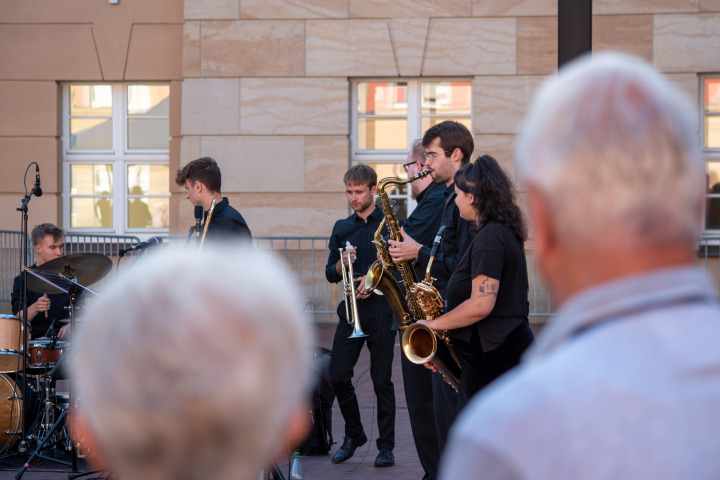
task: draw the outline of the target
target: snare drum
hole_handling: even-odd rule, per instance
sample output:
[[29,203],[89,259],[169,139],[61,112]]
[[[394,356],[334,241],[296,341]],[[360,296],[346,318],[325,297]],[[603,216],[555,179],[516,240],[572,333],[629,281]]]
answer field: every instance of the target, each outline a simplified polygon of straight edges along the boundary
[[55,341],[54,348],[50,348],[53,343],[52,339],[44,338],[39,338],[28,341],[28,361],[27,370],[41,370],[53,368],[64,352],[67,347],[67,341]]
[[22,356],[21,352],[22,336],[22,321],[17,317],[10,315],[2,314],[0,317],[0,372],[13,372],[22,369]]

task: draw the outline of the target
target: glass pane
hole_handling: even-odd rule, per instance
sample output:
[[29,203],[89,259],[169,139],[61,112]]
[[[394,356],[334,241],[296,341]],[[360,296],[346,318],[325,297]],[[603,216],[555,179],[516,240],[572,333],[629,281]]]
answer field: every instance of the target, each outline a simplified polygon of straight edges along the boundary
[[112,198],[71,198],[70,205],[70,224],[72,228],[110,228],[113,226],[112,203]]
[[371,82],[363,82],[358,84],[358,114],[383,115],[407,115],[407,83]]
[[[394,210],[398,219],[405,221],[407,218],[407,200],[408,184],[402,185],[394,185],[386,187],[386,192],[391,199],[395,202],[395,206]],[[397,177],[403,179],[407,179],[407,174],[404,170],[401,164],[369,164],[376,172],[379,180],[390,177]]]
[[358,150],[407,150],[407,119],[403,118],[358,118]]
[[467,117],[421,117],[421,128],[422,132],[424,132],[431,127],[446,120],[453,120],[458,122],[464,125],[472,132],[471,123],[471,118]]
[[169,198],[150,198],[136,197],[128,201],[128,228],[168,228]]
[[706,171],[708,184],[707,186],[709,195],[707,199],[706,208],[706,229],[720,229],[720,162],[708,162],[706,165]]
[[74,164],[70,166],[70,195],[111,195],[113,175],[112,165],[108,164],[92,165]]
[[112,123],[110,119],[79,119],[75,118],[70,120],[70,149],[112,149]]
[[130,85],[127,87],[128,101],[128,115],[144,115],[165,116],[169,115],[169,85]]
[[70,85],[70,116],[112,116],[112,87],[109,85]]
[[705,121],[705,148],[720,148],[720,115],[716,116],[706,116]]
[[422,84],[422,114],[470,114],[472,98],[471,91],[471,82],[435,82]]
[[132,196],[137,195],[169,195],[169,167],[166,165],[129,165],[127,174],[128,190],[128,194]]
[[720,112],[720,79],[709,79],[705,81],[705,110],[709,112]]
[[127,136],[129,149],[161,149],[165,150],[169,149],[169,119],[134,118],[128,119],[128,131]]

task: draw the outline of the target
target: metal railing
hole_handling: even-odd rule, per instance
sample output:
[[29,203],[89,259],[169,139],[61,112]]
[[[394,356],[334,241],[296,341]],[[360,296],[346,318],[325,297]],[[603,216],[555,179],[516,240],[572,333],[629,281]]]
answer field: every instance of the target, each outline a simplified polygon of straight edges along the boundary
[[[285,237],[259,236],[253,238],[254,247],[272,252],[294,277],[301,289],[305,312],[314,316],[317,322],[334,322],[336,307],[341,298],[340,285],[328,283],[325,278],[325,267],[327,259],[329,237],[290,236]],[[123,253],[125,249],[138,244],[141,240],[136,236],[96,235],[71,233],[65,237],[65,254],[91,252],[106,255],[112,260],[116,272],[127,267],[150,250],[140,250]],[[10,302],[13,278],[19,273],[22,244],[21,232],[0,231],[0,258],[3,273],[0,277],[0,301]],[[554,307],[546,285],[538,271],[533,250],[527,249],[527,258],[530,289],[529,296],[531,323],[543,324],[554,315]],[[720,236],[703,236],[698,239],[697,263],[705,268],[713,279],[716,285],[720,287]],[[162,244],[186,243],[186,236],[159,236],[155,238]],[[100,290],[113,281],[115,276],[113,272],[91,288]],[[32,248],[28,264],[32,264]]]

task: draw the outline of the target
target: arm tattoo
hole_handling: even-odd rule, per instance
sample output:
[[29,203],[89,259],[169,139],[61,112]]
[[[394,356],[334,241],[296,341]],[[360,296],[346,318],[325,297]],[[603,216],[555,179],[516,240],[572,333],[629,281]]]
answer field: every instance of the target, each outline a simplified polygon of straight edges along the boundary
[[479,297],[493,296],[497,297],[499,284],[494,282],[490,278],[485,278],[479,285]]

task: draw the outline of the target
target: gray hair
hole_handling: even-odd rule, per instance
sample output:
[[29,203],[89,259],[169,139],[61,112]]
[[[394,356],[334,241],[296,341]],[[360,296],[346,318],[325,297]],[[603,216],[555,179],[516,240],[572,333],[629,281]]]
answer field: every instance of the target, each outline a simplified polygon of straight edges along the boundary
[[151,480],[256,478],[280,447],[290,418],[308,395],[311,329],[300,313],[302,309],[296,290],[285,272],[268,254],[226,245],[206,246],[201,252],[169,249],[140,261],[88,309],[74,341],[73,378],[77,379],[79,406],[104,458],[119,478],[142,478]]
[[412,155],[413,160],[418,162],[422,165],[424,165],[426,160],[425,155],[425,149],[422,143],[422,139],[415,139],[412,143],[411,147]]
[[702,210],[704,167],[698,148],[695,114],[689,104],[666,79],[641,59],[617,53],[603,53],[578,60],[561,70],[558,77],[547,80],[536,96],[525,122],[517,147],[518,174],[522,183],[536,185],[548,203],[558,234],[597,245],[603,242],[632,241],[643,245],[693,241],[697,234]]

